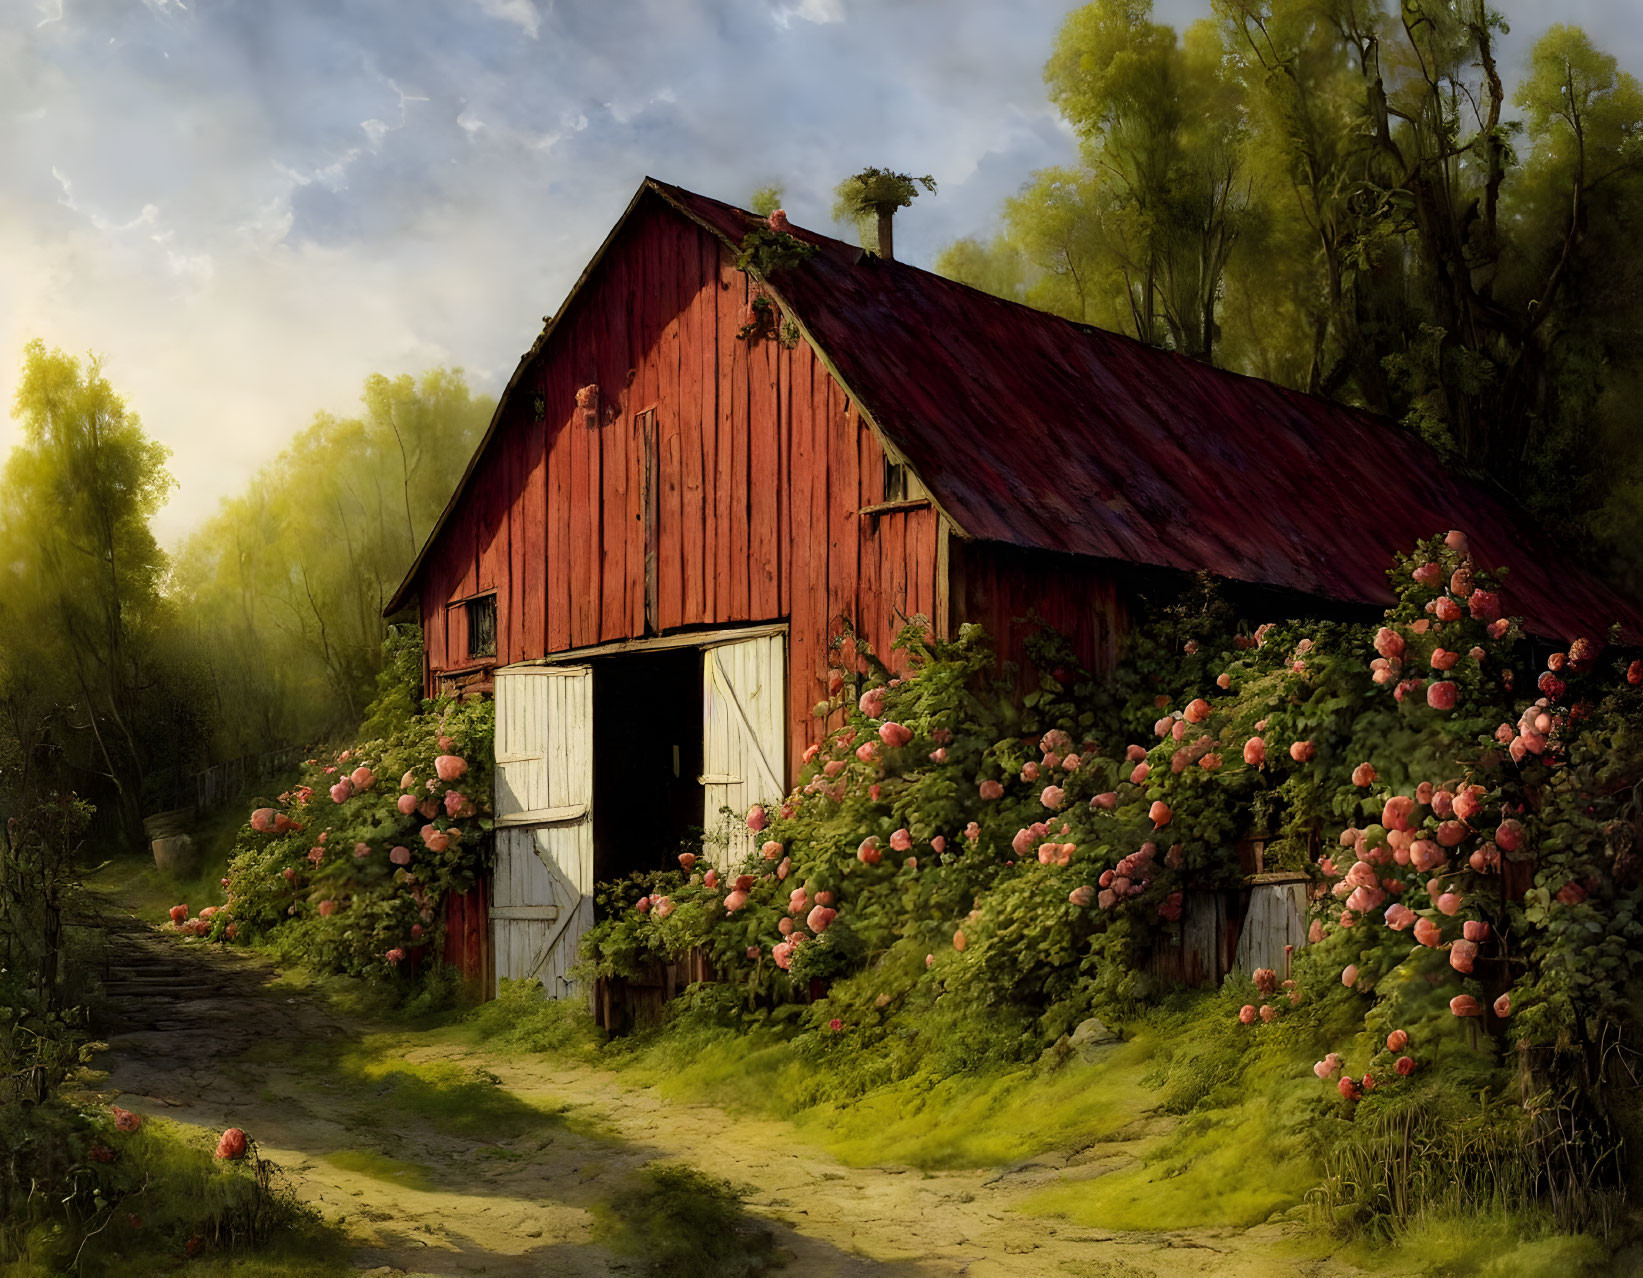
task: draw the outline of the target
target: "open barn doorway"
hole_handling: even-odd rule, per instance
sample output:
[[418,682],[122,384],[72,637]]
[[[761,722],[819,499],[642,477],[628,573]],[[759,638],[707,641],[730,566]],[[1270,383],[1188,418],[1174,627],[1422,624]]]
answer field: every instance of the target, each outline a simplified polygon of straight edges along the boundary
[[680,851],[700,849],[703,820],[702,756],[703,752],[703,655],[701,649],[686,647],[666,650],[625,653],[593,660],[593,810],[594,880],[603,883],[637,872],[675,868]]

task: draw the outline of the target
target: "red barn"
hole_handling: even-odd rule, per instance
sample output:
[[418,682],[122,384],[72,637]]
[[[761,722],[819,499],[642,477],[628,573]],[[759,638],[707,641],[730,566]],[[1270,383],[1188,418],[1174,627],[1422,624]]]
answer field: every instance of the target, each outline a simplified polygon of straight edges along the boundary
[[1092,668],[1111,664],[1134,590],[1148,581],[1206,570],[1255,604],[1348,608],[1388,603],[1387,564],[1419,538],[1452,526],[1467,530],[1482,562],[1510,566],[1509,604],[1544,636],[1603,635],[1612,622],[1643,635],[1643,617],[1593,580],[1562,565],[1497,494],[1451,474],[1427,448],[1382,419],[1032,310],[800,229],[815,254],[764,279],[736,268],[737,249],[762,218],[649,179],[518,366],[467,472],[387,611],[419,601],[428,689],[494,691],[498,710],[498,846],[488,928],[497,975],[538,977],[557,992],[592,913],[593,882],[668,863],[690,829],[784,792],[817,728],[811,709],[826,697],[826,649],[845,623],[885,654],[904,619],[920,616],[940,635],[977,620],[1016,654],[1031,612],[1069,635]]

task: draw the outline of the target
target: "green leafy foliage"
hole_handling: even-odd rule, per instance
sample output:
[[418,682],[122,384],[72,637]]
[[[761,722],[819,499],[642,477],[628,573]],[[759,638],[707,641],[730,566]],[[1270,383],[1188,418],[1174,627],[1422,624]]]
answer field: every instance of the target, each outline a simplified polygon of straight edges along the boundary
[[208,919],[183,924],[217,939],[262,942],[321,971],[366,976],[414,986],[418,977],[438,967],[442,933],[442,905],[448,893],[467,891],[487,863],[495,707],[487,700],[425,702],[414,717],[402,713],[403,690],[387,679],[370,721],[387,727],[387,735],[343,750],[333,759],[309,759],[297,783],[255,813],[242,831],[230,867],[227,905]]
[[776,272],[795,268],[816,253],[816,246],[787,232],[764,227],[754,227],[745,234],[739,246],[735,262],[737,270],[753,273],[757,278],[766,278]]
[[935,192],[938,184],[931,175],[916,176],[906,173],[870,166],[840,181],[835,189],[832,220],[848,222],[855,226],[862,246],[870,251],[888,256],[889,245],[883,238],[891,233],[891,220],[898,209],[908,207],[921,191]]
[[91,815],[89,806],[72,797],[53,794],[39,799],[33,807],[6,821],[0,832],[0,1110],[45,1102],[85,1060],[86,973],[68,959],[76,952],[70,943],[68,916],[80,897],[77,860]]
[[[1392,1113],[1475,1113],[1477,1174],[1446,1179],[1446,1210],[1487,1205],[1493,1167],[1511,1146],[1531,1151],[1498,1192],[1524,1210],[1550,1196],[1558,1229],[1608,1228],[1638,1107],[1623,1098],[1638,1053],[1643,877],[1634,847],[1643,782],[1643,663],[1618,664],[1591,638],[1554,653],[1528,689],[1540,649],[1502,612],[1501,589],[1455,534],[1425,542],[1391,574],[1399,598],[1380,625],[1294,621],[1236,628],[1224,607],[1194,590],[1138,627],[1112,680],[1090,680],[1050,635],[1032,645],[1036,679],[1001,675],[979,630],[937,643],[916,620],[899,639],[899,674],[851,637],[836,649],[824,719],[798,787],[775,811],[747,814],[758,847],[744,863],[715,866],[688,854],[677,872],[623,883],[603,899],[604,919],[583,938],[587,974],[631,974],[703,949],[727,987],[695,994],[679,1017],[790,1037],[796,1054],[840,1064],[839,1086],[854,1095],[1052,1055],[1088,1016],[1143,1026],[1167,992],[1149,960],[1177,943],[1186,898],[1240,887],[1245,839],[1310,881],[1311,931],[1290,972],[1235,975],[1185,1045],[1160,1054],[1159,1104],[1195,1123],[1166,1157],[1106,1186],[1115,1194],[1193,1172],[1207,1187],[1178,1184],[1181,1219],[1246,1225],[1323,1178],[1329,1217],[1405,1229],[1456,1147],[1424,1134],[1389,1198],[1341,1188],[1368,1183],[1347,1167],[1383,1156]],[[1256,1139],[1263,1124],[1248,1111],[1248,1089],[1268,1093],[1278,1132],[1312,1171],[1273,1197],[1227,1197],[1224,1213],[1202,1216],[1209,1179],[1237,1174],[1223,1152]],[[1105,1198],[1108,1225],[1128,1220],[1122,1197]]]
[[257,1255],[272,1265],[290,1263],[290,1273],[335,1272],[344,1255],[341,1236],[279,1181],[275,1167],[252,1148],[242,1161],[214,1159],[206,1134],[151,1119],[132,1130],[121,1130],[115,1120],[118,1111],[88,1110],[56,1101],[35,1111],[0,1107],[0,1144],[8,1153],[7,1182],[17,1189],[0,1213],[0,1261],[19,1274],[79,1273],[91,1278],[170,1271],[182,1260]]
[[644,1272],[659,1278],[750,1278],[770,1272],[782,1263],[770,1228],[747,1213],[741,1203],[750,1191],[681,1164],[652,1163],[635,1172],[624,1189],[595,1211],[595,1238],[619,1251],[644,1258]]
[[782,205],[784,191],[780,184],[772,182],[758,187],[750,195],[747,207],[763,217],[768,217]]
[[1094,0],[1067,13],[1043,68],[1050,98],[1082,142],[1078,162],[1036,172],[1001,209],[1002,235],[956,242],[937,259],[942,272],[986,290],[1232,368],[1390,415],[1433,444],[1448,463],[1488,473],[1548,524],[1591,539],[1635,594],[1642,583],[1643,458],[1632,412],[1643,371],[1635,343],[1643,263],[1632,236],[1643,206],[1643,87],[1580,28],[1552,24],[1534,39],[1520,80],[1502,57],[1503,18],[1484,2],[1400,6],[1385,0],[1204,0],[1182,30],[1157,21],[1151,0]]
[[140,819],[147,803],[159,796],[162,764],[196,759],[208,733],[198,708],[198,671],[174,647],[178,618],[161,591],[168,563],[148,524],[171,490],[166,449],[151,438],[103,374],[99,360],[80,361],[37,341],[26,347],[13,410],[22,434],[0,473],[0,563],[5,567],[0,596],[0,787],[26,789],[47,769],[55,779],[72,772],[74,788],[100,805],[101,836],[134,845],[143,841]]
[[318,414],[253,480],[189,537],[177,558],[170,594],[190,623],[177,645],[208,671],[215,753],[220,758],[353,732],[364,714],[383,660],[381,612],[443,509],[495,407],[492,398],[473,393],[461,371],[435,368],[418,377],[373,375],[365,381],[359,415]]

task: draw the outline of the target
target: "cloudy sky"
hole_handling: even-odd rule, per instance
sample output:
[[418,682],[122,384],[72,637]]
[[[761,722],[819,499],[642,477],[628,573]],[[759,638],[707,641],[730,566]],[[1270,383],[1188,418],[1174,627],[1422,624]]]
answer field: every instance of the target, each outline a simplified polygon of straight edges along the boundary
[[[835,180],[869,163],[934,173],[942,187],[898,222],[898,255],[924,263],[952,237],[987,228],[1000,202],[1036,168],[1071,157],[1071,140],[1044,100],[1040,69],[1068,0],[238,0],[0,0],[0,395],[10,407],[22,345],[33,336],[74,351],[96,351],[151,433],[171,447],[179,490],[159,523],[172,543],[253,473],[317,409],[352,412],[364,376],[459,364],[485,389],[497,389],[646,173],[739,202],[763,181],[783,184],[794,221],[824,227]],[[1585,25],[1629,67],[1643,71],[1643,27],[1636,0],[1560,0],[1558,17]],[[1541,0],[1504,0],[1517,24],[1506,53],[1515,61],[1544,22]],[[1177,23],[1207,10],[1206,0],[1158,0],[1159,16]],[[0,417],[0,453],[12,444],[15,424]]]

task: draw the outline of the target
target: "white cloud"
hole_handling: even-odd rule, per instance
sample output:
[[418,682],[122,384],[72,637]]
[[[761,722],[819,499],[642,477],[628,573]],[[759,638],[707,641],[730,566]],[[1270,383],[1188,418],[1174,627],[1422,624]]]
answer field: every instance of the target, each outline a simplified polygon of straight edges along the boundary
[[490,17],[516,25],[532,39],[536,39],[539,33],[541,18],[532,0],[477,0],[481,10]]
[[795,19],[817,25],[840,23],[845,20],[843,0],[801,0],[797,5],[781,5],[773,12],[773,20],[782,28],[789,28]]

